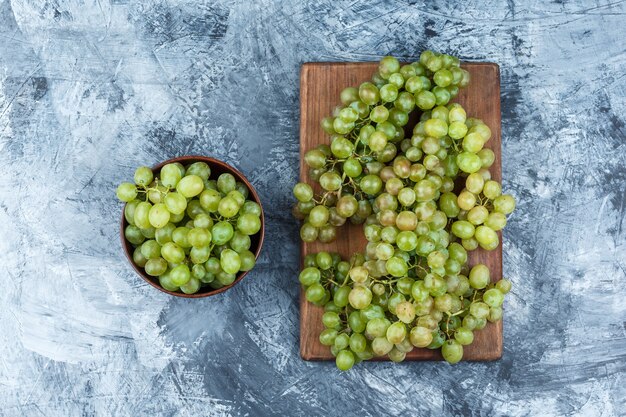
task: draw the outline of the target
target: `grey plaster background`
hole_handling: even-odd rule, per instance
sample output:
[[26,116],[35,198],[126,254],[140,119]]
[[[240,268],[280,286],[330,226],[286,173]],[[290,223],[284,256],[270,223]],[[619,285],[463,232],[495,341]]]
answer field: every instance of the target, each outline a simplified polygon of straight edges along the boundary
[[[622,1],[465,1],[425,3],[421,1],[246,1],[0,0],[0,416],[239,416],[388,415],[505,416],[626,416],[626,196],[626,71],[626,3]],[[298,75],[301,62],[323,60],[374,60],[385,54],[414,59],[427,46],[468,59],[499,62],[502,73],[504,187],[518,197],[518,208],[504,233],[505,271],[515,284],[505,310],[505,351],[502,360],[492,363],[465,363],[452,367],[442,363],[364,364],[348,373],[337,372],[332,363],[306,363],[298,355],[297,223],[290,218],[290,190],[297,176],[298,140]],[[233,291],[207,300],[185,301],[161,295],[137,278],[122,256],[118,239],[119,203],[114,199],[114,186],[131,178],[134,167],[189,153],[214,155],[238,166],[256,186],[267,207],[268,234],[260,265]]]

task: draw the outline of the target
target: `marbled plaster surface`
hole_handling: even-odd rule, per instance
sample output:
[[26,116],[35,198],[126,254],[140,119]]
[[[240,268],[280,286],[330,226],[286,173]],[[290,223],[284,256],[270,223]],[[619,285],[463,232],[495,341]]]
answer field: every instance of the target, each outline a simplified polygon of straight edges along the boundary
[[[0,0],[0,283],[0,416],[313,416],[420,415],[471,416],[626,416],[626,125],[626,3],[622,1],[463,1],[426,3],[422,1],[253,1]],[[290,189],[298,175],[298,68],[304,61],[370,61],[389,53],[411,60],[424,48],[435,48],[471,60],[498,62],[502,75],[504,185],[520,202],[504,234],[504,270],[515,286],[506,304],[504,358],[494,363],[465,363],[452,367],[439,363],[371,363],[342,374],[330,363],[304,363],[298,355],[298,224],[289,215]],[[141,281],[127,265],[118,242],[119,205],[112,192],[119,182],[131,178],[134,167],[185,154],[206,154],[221,158],[240,168],[256,186],[267,207],[267,240],[258,268],[233,290],[215,298],[187,301],[162,295]]]

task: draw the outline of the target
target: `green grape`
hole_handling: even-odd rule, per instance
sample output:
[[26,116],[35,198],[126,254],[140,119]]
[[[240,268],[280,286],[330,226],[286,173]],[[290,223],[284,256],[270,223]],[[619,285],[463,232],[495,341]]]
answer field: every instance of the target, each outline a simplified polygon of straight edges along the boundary
[[441,348],[443,357],[448,363],[453,364],[458,363],[462,359],[463,355],[463,347],[457,340],[451,339],[444,342]]
[[374,84],[368,82],[362,83],[359,88],[359,98],[366,104],[371,106],[376,104],[380,100],[380,96],[378,88]]
[[166,272],[168,266],[167,261],[160,257],[148,259],[144,267],[147,274],[151,276],[157,276],[161,275]]
[[308,301],[314,303],[321,301],[325,295],[325,290],[323,286],[318,283],[314,283],[306,289],[305,296]]
[[219,221],[221,222],[216,223],[211,230],[212,240],[214,244],[219,245],[223,245],[227,243],[227,242],[231,240],[234,234],[234,229],[232,225],[228,222],[224,221]]
[[136,206],[141,202],[137,200],[133,200],[125,204],[124,211],[124,216],[126,220],[129,224],[134,225],[134,213]]
[[174,242],[166,242],[161,248],[161,256],[167,261],[174,264],[178,264],[183,262],[185,258],[185,253],[183,249]]
[[318,237],[319,233],[319,229],[309,223],[304,223],[301,228],[300,231],[300,238],[305,242],[311,242],[315,241]]
[[139,202],[135,208],[133,216],[134,224],[138,227],[142,229],[146,229],[151,227],[149,219],[149,213],[152,206],[150,203],[144,202]]
[[194,175],[198,176],[204,180],[208,180],[211,173],[210,167],[204,162],[196,162],[189,165],[186,170],[186,175]]
[[[490,310],[488,305],[486,303],[482,302],[473,302],[470,306],[470,314],[478,319],[485,319],[488,315]],[[477,323],[477,329],[479,329],[479,325]]]
[[168,211],[173,214],[180,214],[184,213],[187,207],[187,202],[186,198],[182,195],[176,192],[172,192],[167,194],[164,199],[164,203]]
[[126,227],[124,231],[124,234],[127,241],[134,245],[138,245],[142,243],[145,239],[145,238],[141,232],[141,230],[136,226],[131,224]]
[[369,288],[363,287],[355,287],[350,291],[349,296],[349,302],[352,307],[358,310],[361,310],[367,307],[371,302],[372,298],[372,294]]
[[187,236],[189,232],[190,229],[186,227],[177,227],[172,233],[172,241],[183,248],[187,248],[191,247],[191,246],[188,241]]
[[160,179],[162,184],[171,189],[176,187],[176,186],[182,177],[182,174],[178,166],[174,164],[166,164],[161,168],[160,175]]
[[203,247],[209,245],[211,242],[212,237],[210,232],[206,229],[197,227],[190,230],[187,235],[187,239],[190,245],[194,247]]
[[433,337],[432,330],[421,326],[417,326],[412,328],[409,334],[409,338],[412,345],[419,348],[423,348],[428,346],[433,342]]
[[158,276],[159,283],[163,288],[169,291],[174,292],[178,291],[180,287],[174,284],[173,283],[171,279],[171,274],[167,273],[162,275]]
[[319,340],[322,345],[326,346],[330,346],[334,345],[335,340],[338,334],[337,329],[328,328],[326,329],[320,333]]
[[221,199],[218,205],[218,212],[221,216],[225,218],[229,218],[233,217],[238,213],[240,208],[239,205],[235,199],[229,196],[228,196]]
[[338,350],[341,350],[346,348],[350,345],[349,344],[350,339],[348,335],[344,333],[341,333],[336,336],[334,343],[334,347]]
[[491,307],[500,307],[504,300],[504,295],[498,288],[492,288],[485,291],[483,295],[483,301]]
[[136,185],[147,187],[153,180],[153,174],[152,170],[148,167],[144,166],[137,168],[134,174],[134,181]]
[[169,223],[170,219],[170,213],[164,203],[158,203],[151,207],[149,211],[149,221],[150,225],[158,229],[163,227]]
[[299,183],[294,186],[293,193],[298,200],[302,202],[306,202],[310,201],[313,197],[313,191],[310,185],[303,183]]
[[231,249],[225,249],[220,256],[220,264],[223,271],[230,274],[235,274],[240,271],[241,264],[241,260],[239,254]]
[[501,187],[499,183],[495,181],[491,180],[489,180],[485,182],[483,189],[483,194],[488,198],[492,200],[494,200],[500,196],[501,194]]
[[487,320],[490,322],[496,322],[502,319],[502,316],[503,312],[501,307],[491,307],[489,311],[489,315],[487,316]]
[[348,87],[343,90],[340,94],[340,98],[341,102],[345,105],[347,105],[359,99],[359,94],[357,89],[353,87]]
[[118,199],[124,202],[130,202],[134,200],[137,196],[137,189],[135,184],[124,182],[117,187],[116,194]]
[[251,240],[249,236],[245,234],[235,231],[232,238],[229,243],[230,248],[234,250],[239,253],[249,250],[251,246]]
[[508,294],[506,293],[510,292],[512,286],[511,282],[507,279],[503,278],[496,283],[496,288],[502,292],[504,294]]
[[462,239],[468,239],[474,236],[475,229],[473,224],[467,221],[461,220],[455,221],[452,225],[451,230],[454,235]]
[[[235,200],[239,208],[241,208],[245,202],[246,198],[241,192],[237,190],[232,190],[234,191],[230,191],[226,196]],[[219,206],[218,204],[218,208],[219,210]]]
[[256,262],[256,257],[252,252],[248,250],[245,250],[239,253],[239,254],[241,266],[240,267],[240,271],[249,271],[255,266]]
[[469,152],[465,151],[466,152],[462,152],[456,156],[456,163],[462,171],[470,174],[476,172],[481,168],[482,164],[480,158],[474,153]]
[[499,244],[499,239],[497,233],[492,229],[487,226],[480,226],[476,228],[474,237],[482,248],[488,250],[492,250],[496,248]]
[[138,246],[133,252],[133,256],[132,254],[133,261],[136,265],[140,267],[144,267],[148,259],[143,255],[141,250],[142,246]]
[[394,345],[388,341],[386,337],[377,337],[372,340],[371,346],[373,353],[377,356],[382,356],[386,355],[393,349]]
[[235,177],[229,173],[222,173],[217,180],[217,188],[221,193],[226,194],[236,189],[236,185],[237,186]]
[[198,292],[201,286],[201,285],[200,281],[196,278],[192,277],[186,284],[180,286],[180,289],[183,293],[188,294],[193,294]]
[[505,194],[495,198],[493,203],[495,211],[505,214],[510,214],[515,208],[515,199],[510,195]]
[[[208,189],[203,191],[200,195],[199,200],[201,208],[211,213],[218,212],[219,204],[222,198],[221,192],[212,189]],[[166,198],[166,204],[167,202],[167,196]],[[175,194],[174,192],[170,194]],[[185,198],[181,196],[179,197]]]
[[380,97],[382,101],[387,103],[395,101],[397,99],[399,92],[398,90],[398,86],[392,83],[388,84],[386,84],[382,86],[379,92],[380,93]]
[[[472,153],[476,153],[480,151],[483,147],[484,143],[482,137],[477,133],[468,133],[464,138],[462,142],[463,149],[468,152]],[[482,161],[478,155],[477,156],[481,166],[482,168]]]
[[431,109],[435,106],[437,101],[436,96],[432,92],[428,91],[419,91],[415,98],[417,107],[418,107],[422,110],[427,110]]
[[161,253],[161,246],[154,240],[146,240],[141,246],[141,252],[143,256],[147,259],[151,259],[160,257]]
[[189,253],[189,259],[195,264],[202,264],[206,262],[210,258],[211,252],[211,248],[207,246],[202,247],[192,247]]
[[349,350],[341,350],[337,355],[336,360],[336,364],[337,368],[343,371],[346,371],[352,368],[355,362],[354,354]]

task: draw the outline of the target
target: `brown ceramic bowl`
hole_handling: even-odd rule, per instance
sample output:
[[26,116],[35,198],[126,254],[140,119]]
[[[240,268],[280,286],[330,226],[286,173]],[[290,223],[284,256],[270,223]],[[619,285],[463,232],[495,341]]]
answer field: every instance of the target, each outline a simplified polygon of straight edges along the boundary
[[[228,164],[213,158],[201,156],[182,156],[165,161],[156,165],[152,168],[154,175],[157,176],[164,165],[178,162],[184,165],[188,165],[195,162],[204,162],[208,164],[211,170],[211,178],[216,179],[221,173],[230,173],[239,181],[245,184],[249,191],[248,199],[257,202],[261,208],[261,228],[256,235],[250,236],[251,240],[251,244],[250,251],[254,253],[257,261],[261,250],[264,238],[265,230],[264,214],[260,199],[254,188],[242,173]],[[124,231],[128,223],[125,218],[124,214],[124,210],[122,210],[120,235],[123,249],[128,260],[137,273],[148,283],[155,288],[165,293],[175,296],[187,298],[201,298],[210,296],[224,292],[239,282],[246,276],[249,271],[240,272],[233,283],[218,289],[214,289],[209,287],[202,287],[196,294],[185,294],[181,292],[175,292],[169,291],[160,286],[158,279],[147,274],[144,269],[138,266],[133,262],[132,255],[134,249],[130,243],[125,238]]]

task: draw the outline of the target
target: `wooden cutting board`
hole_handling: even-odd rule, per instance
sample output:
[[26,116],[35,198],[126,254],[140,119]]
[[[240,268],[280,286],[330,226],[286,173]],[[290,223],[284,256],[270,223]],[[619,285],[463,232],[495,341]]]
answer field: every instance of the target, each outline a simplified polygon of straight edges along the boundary
[[[367,63],[306,63],[302,65],[300,83],[300,103],[301,109],[300,132],[300,175],[301,181],[311,184],[318,194],[319,186],[315,187],[309,178],[308,169],[304,162],[304,153],[322,143],[329,144],[329,136],[319,127],[322,118],[331,114],[334,107],[340,103],[339,95],[342,89],[368,81],[376,70],[377,63]],[[454,101],[461,103],[466,110],[468,117],[480,118],[491,128],[492,137],[486,146],[494,151],[496,158],[491,170],[492,178],[501,182],[501,127],[499,66],[493,63],[466,63],[461,66],[471,73],[471,84],[463,90]],[[330,350],[319,342],[318,336],[324,328],[321,319],[324,310],[306,301],[302,290],[300,296],[300,353],[304,360],[333,360]],[[367,242],[364,236],[361,225],[352,225],[348,223],[340,229],[337,241],[326,244],[318,242],[301,244],[301,264],[305,255],[321,251],[338,252],[344,257],[349,257],[355,252],[364,250]],[[476,332],[473,344],[464,348],[464,359],[479,361],[495,360],[501,357],[503,345],[502,332],[502,322],[490,323],[482,330]],[[471,252],[469,257],[470,265],[484,263],[490,268],[492,280],[496,282],[502,275],[502,244],[496,249],[490,252],[481,249]],[[407,354],[406,360],[442,360],[440,350],[416,349]]]

